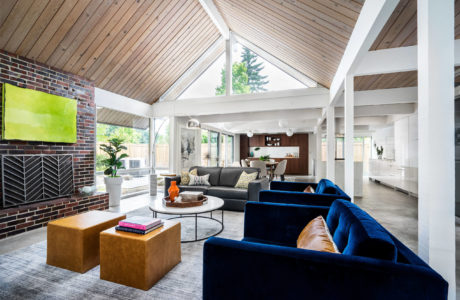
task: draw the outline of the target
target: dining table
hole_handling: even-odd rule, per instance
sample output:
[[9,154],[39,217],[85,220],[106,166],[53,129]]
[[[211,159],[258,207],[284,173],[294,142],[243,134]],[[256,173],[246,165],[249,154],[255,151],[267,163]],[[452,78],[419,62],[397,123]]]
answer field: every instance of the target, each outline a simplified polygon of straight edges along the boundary
[[[280,163],[276,161],[265,161],[266,166],[268,174],[269,174],[269,179],[270,181],[273,180],[274,176],[274,172],[276,168],[276,166]],[[250,165],[250,160],[248,159],[246,159],[247,164]]]

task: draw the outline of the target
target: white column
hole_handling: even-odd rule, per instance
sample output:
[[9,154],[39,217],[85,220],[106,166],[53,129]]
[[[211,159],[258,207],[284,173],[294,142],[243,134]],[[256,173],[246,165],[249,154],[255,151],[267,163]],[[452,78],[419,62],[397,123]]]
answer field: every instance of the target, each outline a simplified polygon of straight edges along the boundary
[[454,106],[454,0],[418,0],[417,4],[418,50],[418,127],[419,141],[418,148],[419,168],[418,243],[418,254],[449,282],[449,299],[455,299],[456,287],[455,272],[456,268],[455,243],[455,187]]
[[320,173],[319,172],[322,162],[322,124],[318,125],[316,136],[316,156],[315,173],[317,181],[319,178]]
[[345,191],[351,198],[354,203],[354,155],[353,151],[354,135],[354,80],[353,75],[346,75],[344,83],[344,129],[345,134],[344,137],[344,185]]
[[155,118],[149,118],[149,161],[150,173],[153,174],[155,173],[155,166],[156,168],[155,161],[155,132],[156,128],[155,127]]
[[226,45],[226,96],[228,96],[232,94],[232,45],[233,41],[232,34],[231,32],[230,35],[229,39],[225,41]]
[[336,142],[335,131],[335,108],[332,106],[328,106],[327,109],[327,170],[326,177],[330,180],[334,182],[335,180],[335,146]]

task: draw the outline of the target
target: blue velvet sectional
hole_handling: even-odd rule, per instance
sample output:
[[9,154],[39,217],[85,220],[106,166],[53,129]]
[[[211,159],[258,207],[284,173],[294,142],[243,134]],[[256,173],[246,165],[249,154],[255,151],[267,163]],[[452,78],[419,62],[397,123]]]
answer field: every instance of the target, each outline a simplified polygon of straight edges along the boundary
[[[259,202],[267,202],[306,205],[331,206],[335,199],[342,199],[351,201],[351,198],[339,187],[329,180],[325,179],[321,179],[318,184],[314,183],[293,182],[273,181],[270,184],[270,190],[266,190],[260,191],[259,198]],[[302,191],[309,186],[311,186],[315,189],[315,193],[305,193]]]
[[[203,299],[378,299],[392,300],[403,299],[447,299],[448,284],[445,280],[365,212],[351,202],[344,200],[336,200],[331,207],[249,202],[246,206],[244,230],[244,238],[240,241],[218,238],[211,238],[206,241],[204,247],[203,282]],[[324,217],[341,254],[336,254],[296,248],[296,239],[308,222],[319,215]]]

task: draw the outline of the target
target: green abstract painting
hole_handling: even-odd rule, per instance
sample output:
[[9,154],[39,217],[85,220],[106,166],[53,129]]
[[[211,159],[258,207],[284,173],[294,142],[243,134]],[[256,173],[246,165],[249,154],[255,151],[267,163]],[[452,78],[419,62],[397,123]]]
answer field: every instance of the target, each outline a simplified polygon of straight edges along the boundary
[[2,139],[9,140],[38,141],[51,142],[76,143],[76,130],[77,101],[75,100],[42,92],[24,88],[20,88],[10,84],[3,84],[2,97]]

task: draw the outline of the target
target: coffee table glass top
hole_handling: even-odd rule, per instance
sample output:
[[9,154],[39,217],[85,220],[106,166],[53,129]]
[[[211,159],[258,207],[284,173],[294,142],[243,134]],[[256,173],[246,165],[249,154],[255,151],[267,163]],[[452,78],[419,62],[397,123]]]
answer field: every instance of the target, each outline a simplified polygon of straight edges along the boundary
[[206,203],[200,206],[183,208],[173,207],[166,207],[163,203],[163,199],[158,199],[150,203],[150,209],[155,212],[165,214],[182,215],[193,214],[197,214],[209,212],[216,210],[221,209],[225,202],[220,198],[212,196],[206,195],[208,199]]

